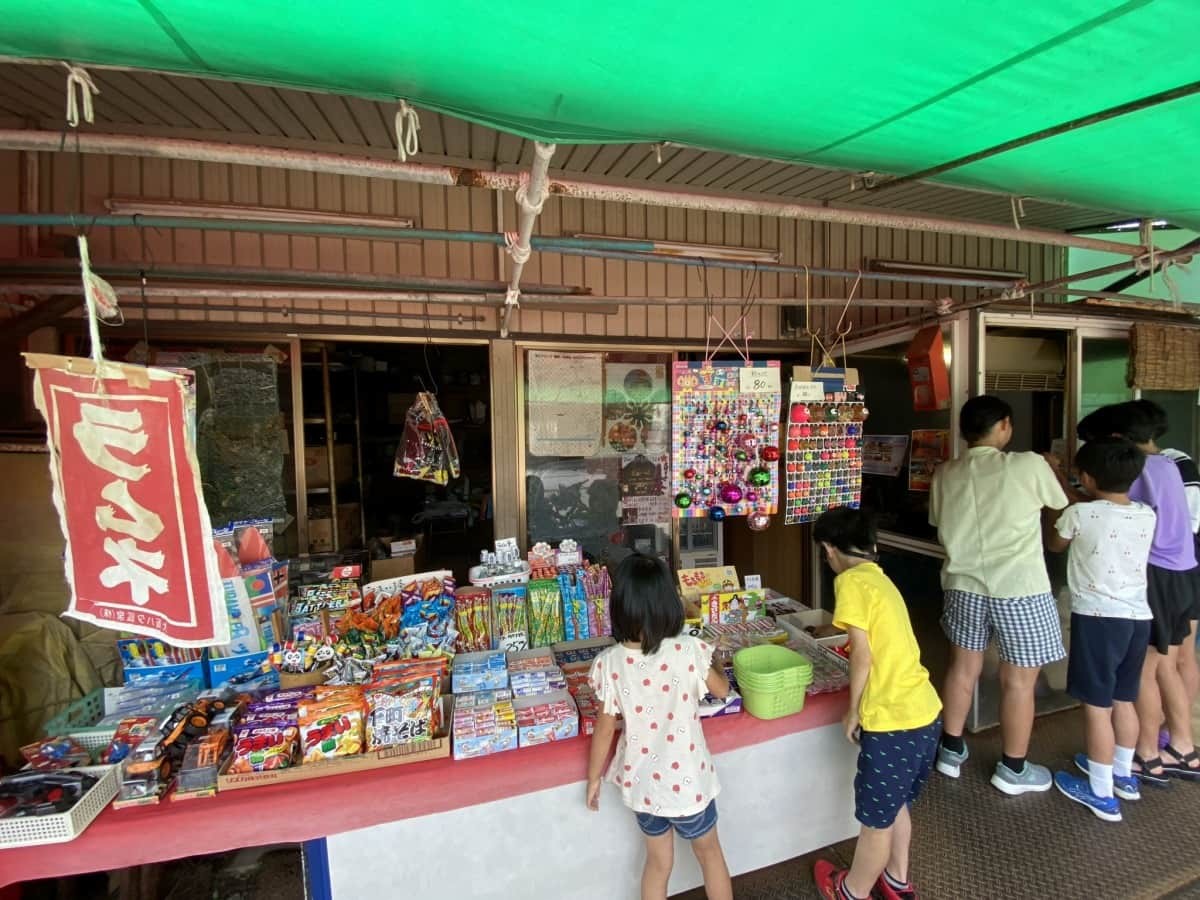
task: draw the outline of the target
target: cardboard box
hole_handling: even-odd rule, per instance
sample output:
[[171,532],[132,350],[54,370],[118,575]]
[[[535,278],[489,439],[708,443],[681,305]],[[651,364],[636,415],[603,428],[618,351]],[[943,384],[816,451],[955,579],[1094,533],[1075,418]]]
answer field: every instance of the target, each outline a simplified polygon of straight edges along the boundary
[[260,772],[229,774],[227,765],[218,778],[218,791],[237,790],[271,784],[294,782],[446,758],[450,755],[451,745],[449,727],[453,713],[453,698],[445,695],[441,698],[443,718],[443,732],[430,741],[382,748],[360,754],[317,762],[305,763],[282,769]]
[[372,560],[370,564],[371,580],[378,581],[410,576],[416,574],[416,563],[415,556],[409,555],[386,559]]
[[[330,486],[328,463],[328,449],[325,444],[304,447],[304,456],[306,488],[326,488]],[[354,470],[354,450],[351,444],[334,444],[334,461],[338,482],[341,483],[352,478]]]
[[[333,544],[333,526],[328,507],[313,506],[310,511],[311,516],[308,521],[309,553],[321,553],[330,552],[336,549]],[[338,539],[341,547],[347,547],[359,543],[361,539],[362,522],[359,503],[338,504]]]

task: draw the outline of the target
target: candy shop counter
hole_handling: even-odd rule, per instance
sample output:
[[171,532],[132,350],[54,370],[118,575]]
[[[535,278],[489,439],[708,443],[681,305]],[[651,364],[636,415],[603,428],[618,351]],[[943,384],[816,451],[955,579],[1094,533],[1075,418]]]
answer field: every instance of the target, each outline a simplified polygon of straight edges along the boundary
[[[400,882],[411,892],[432,896],[598,898],[635,897],[640,868],[640,831],[611,788],[602,793],[600,813],[588,811],[583,803],[588,739],[579,738],[467,761],[439,760],[315,780],[221,793],[211,799],[164,803],[156,807],[104,811],[86,832],[70,844],[0,850],[0,886],[35,879],[122,868],[261,845],[304,842],[310,898],[388,896]],[[705,732],[720,771],[723,790],[718,802],[722,842],[734,873],[754,870],[848,838],[858,833],[851,804],[855,754],[840,732],[847,693],[811,696],[801,714],[773,721],[757,720],[744,713],[705,721]],[[671,888],[680,892],[702,883],[691,854],[679,853]]]

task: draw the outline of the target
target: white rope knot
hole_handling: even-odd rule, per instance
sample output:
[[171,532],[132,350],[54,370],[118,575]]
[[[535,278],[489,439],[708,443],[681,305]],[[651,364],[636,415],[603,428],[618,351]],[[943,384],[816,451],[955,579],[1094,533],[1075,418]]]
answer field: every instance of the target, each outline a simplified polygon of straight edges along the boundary
[[1139,274],[1143,274],[1149,271],[1153,263],[1152,262],[1151,254],[1147,253],[1134,258],[1134,271]]
[[518,265],[524,265],[530,258],[532,254],[532,249],[531,245],[523,246],[520,242],[520,235],[516,232],[506,232],[504,235],[506,250],[513,262]]
[[521,293],[519,288],[507,288],[504,304],[506,311],[520,307],[520,303]]
[[399,161],[404,162],[419,152],[419,132],[421,127],[418,112],[405,101],[401,99],[394,119]]
[[89,73],[82,67],[64,61],[68,73],[66,87],[67,96],[66,103],[66,120],[69,126],[74,128],[79,126],[81,110],[83,120],[89,124],[94,123],[93,97],[100,93]]
[[535,216],[540,215],[549,191],[544,190],[541,196],[535,199],[530,198],[528,193],[529,183],[529,173],[522,173],[520,182],[515,192],[515,200],[524,211]]

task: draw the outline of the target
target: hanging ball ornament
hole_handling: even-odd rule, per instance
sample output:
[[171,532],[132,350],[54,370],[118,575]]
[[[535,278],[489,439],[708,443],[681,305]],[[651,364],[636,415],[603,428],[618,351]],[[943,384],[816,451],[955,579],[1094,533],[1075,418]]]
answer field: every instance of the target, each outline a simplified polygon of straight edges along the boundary
[[756,532],[761,532],[770,527],[771,522],[771,518],[768,514],[761,512],[755,512],[747,517],[747,524],[750,530]]
[[738,449],[734,455],[735,459],[740,462],[744,462],[748,460],[748,455],[746,451],[742,449]]
[[692,504],[692,498],[687,492],[682,492],[675,495],[674,502],[677,507],[681,509],[688,509]]
[[689,468],[684,471],[683,475],[685,479],[690,481],[695,479],[697,475],[697,470],[693,468]]
[[754,453],[758,448],[760,442],[758,437],[753,434],[744,434],[739,440],[740,447],[748,453]]
[[701,494],[706,497],[711,496],[712,492],[712,487],[705,485],[701,490]]
[[751,490],[745,493],[745,499],[750,503],[756,503],[759,498],[758,492],[754,490]]
[[769,470],[762,467],[756,467],[749,472],[748,476],[748,480],[753,486],[761,487],[769,485],[771,481],[771,474]]
[[725,484],[720,491],[720,498],[723,503],[732,505],[737,503],[742,499],[743,495],[741,488],[733,484]]
[[779,460],[780,456],[780,452],[778,447],[773,445],[765,445],[761,451],[761,459],[765,462],[771,463]]
[[720,506],[712,506],[709,511],[709,517],[714,521],[723,521],[726,517],[726,512],[724,508]]
[[721,420],[717,421],[715,427],[717,431],[723,432],[728,431],[729,427],[728,422]]

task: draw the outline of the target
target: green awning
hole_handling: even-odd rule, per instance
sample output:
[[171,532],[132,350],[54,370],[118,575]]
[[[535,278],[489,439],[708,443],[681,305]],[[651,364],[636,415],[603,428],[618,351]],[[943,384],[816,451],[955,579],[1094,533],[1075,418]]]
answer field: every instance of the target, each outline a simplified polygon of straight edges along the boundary
[[[136,67],[408,101],[531,138],[572,143],[667,140],[727,152],[860,170],[902,173],[920,170],[1052,125],[1200,80],[1200,2],[1192,0],[1018,0],[1004,4],[973,0],[952,4],[942,0],[809,2],[762,0],[758,3],[560,0],[524,0],[520,3],[290,0],[69,0],[0,0],[0,55]],[[1019,149],[948,173],[939,181],[1168,219],[1200,228],[1200,181],[1195,170],[1200,136],[1200,96],[1193,96]]]

